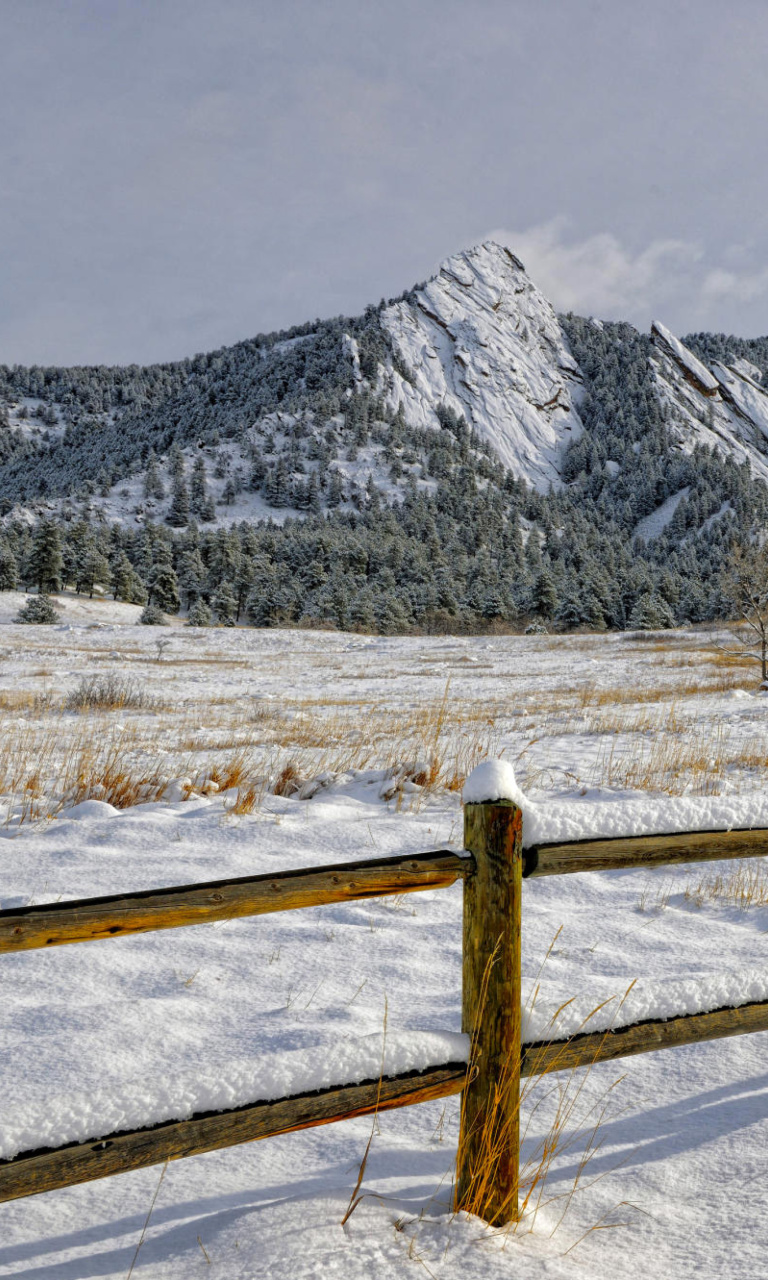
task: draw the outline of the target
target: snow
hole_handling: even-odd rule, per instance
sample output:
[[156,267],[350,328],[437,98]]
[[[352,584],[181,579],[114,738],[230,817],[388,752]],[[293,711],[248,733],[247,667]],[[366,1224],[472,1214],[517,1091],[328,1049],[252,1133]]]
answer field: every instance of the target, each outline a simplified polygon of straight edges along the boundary
[[525,848],[541,844],[693,831],[727,831],[735,829],[768,828],[768,794],[760,792],[751,795],[725,796],[614,798],[608,801],[556,799],[545,804],[530,801],[518,787],[513,766],[505,760],[488,760],[479,764],[467,778],[462,795],[464,803],[479,803],[506,800],[513,800],[523,810],[523,843]]
[[483,761],[471,772],[464,785],[462,797],[464,803],[481,803],[502,800],[510,800],[521,806],[525,803],[525,799],[517,784],[513,767],[509,762],[500,759]]
[[[768,722],[757,669],[721,665],[722,632],[701,628],[654,636],[379,637],[328,632],[174,628],[171,649],[158,661],[153,634],[109,601],[74,602],[61,628],[0,626],[0,772],[25,760],[50,780],[36,821],[23,816],[29,793],[0,779],[0,907],[9,907],[462,845],[461,782],[483,758],[511,764],[537,838],[616,833],[656,817],[690,826],[764,821]],[[662,1280],[698,1275],[733,1280],[763,1275],[768,1236],[763,1209],[768,1131],[764,1033],[652,1053],[529,1084],[523,1104],[524,1163],[546,1137],[561,1097],[577,1103],[552,1162],[541,1209],[515,1233],[494,1233],[450,1208],[460,1102],[452,1098],[240,1146],[0,1206],[0,1275],[45,1280],[125,1279],[147,1223],[133,1275],[169,1280],[220,1274],[229,1280],[392,1279],[430,1270],[440,1280],[545,1280],[576,1276],[634,1280],[638,1257]],[[383,1044],[397,1066],[461,1056],[461,885],[435,890],[0,957],[4,985],[0,1038],[0,1131],[5,1151],[27,1146],[49,1125],[50,1140],[204,1105],[216,1106],[364,1071],[377,1079]],[[600,1002],[610,1001],[592,1027],[766,998],[766,863],[758,858],[743,865],[759,879],[749,909],[698,887],[744,873],[732,862],[530,879],[523,884],[523,971],[529,1005],[525,1037],[569,1034]],[[162,798],[116,811],[106,796],[67,797],[61,768],[83,740],[94,750],[119,743],[127,769],[158,768],[167,783],[189,777],[195,784],[188,800]],[[157,702],[156,710],[71,714],[60,707],[83,673],[129,672]],[[255,805],[238,812],[225,767],[239,759],[256,791]],[[292,796],[274,794],[274,781],[290,762],[307,785]],[[572,1191],[587,1137],[600,1116],[597,1151]],[[360,1204],[341,1228],[371,1131]],[[435,787],[413,780],[435,759],[441,774]],[[12,617],[16,604],[0,594],[0,619]],[[216,769],[220,790],[202,794]]]
[[0,1159],[10,1159],[22,1151],[77,1142],[174,1119],[185,1119],[196,1113],[239,1107],[253,1102],[279,1099],[336,1086],[358,1083],[453,1062],[466,1062],[469,1050],[469,1037],[459,1034],[428,1032],[412,1032],[354,1038],[344,1037],[308,1049],[224,1063],[214,1075],[198,1070],[155,1080],[137,1080],[62,1098],[49,1097],[44,1102],[0,1111]]
[[522,1036],[525,1044],[554,1039],[563,1039],[575,1034],[610,1030],[647,1020],[663,1020],[768,1000],[768,970],[749,969],[744,971],[714,974],[702,979],[687,979],[665,982],[636,982],[628,988],[598,1002],[590,994],[579,994],[564,1006],[553,1001],[537,1001],[531,1009],[524,1012]]
[[736,373],[746,377],[757,383],[762,382],[762,371],[754,364],[750,361],[742,357],[738,357],[730,361],[730,368]]
[[413,376],[413,384],[392,367],[385,371],[380,389],[394,408],[402,404],[407,423],[438,429],[435,407],[444,404],[462,415],[494,449],[504,465],[542,491],[560,483],[560,462],[564,449],[583,431],[577,409],[581,391],[581,375],[552,307],[526,274],[522,265],[506,248],[489,241],[447,259],[413,302],[402,301],[383,311],[383,321],[399,354]]
[[654,321],[651,327],[651,333],[656,340],[673,358],[688,377],[692,379],[697,388],[707,394],[711,394],[717,392],[719,388],[718,380],[694,354],[660,322]]
[[[732,457],[739,464],[748,461],[753,475],[768,482],[768,460],[765,455],[764,418],[765,394],[755,385],[748,388],[743,376],[737,377],[735,372],[716,384],[720,394],[713,394],[708,378],[705,388],[700,376],[692,379],[690,362],[697,359],[674,339],[672,345],[661,339],[661,326],[656,326],[656,337],[651,362],[658,397],[665,409],[669,430],[685,452],[691,452],[697,444],[712,448],[721,454]],[[675,343],[682,348],[684,359],[678,359]],[[728,369],[737,370],[734,363]]]
[[648,541],[659,536],[671,521],[680,502],[687,497],[690,491],[690,486],[686,486],[666,499],[657,509],[639,521],[635,528],[635,536],[639,536]]
[[747,374],[734,368],[717,363],[712,366],[723,396],[764,438],[768,440],[768,393],[754,380]]

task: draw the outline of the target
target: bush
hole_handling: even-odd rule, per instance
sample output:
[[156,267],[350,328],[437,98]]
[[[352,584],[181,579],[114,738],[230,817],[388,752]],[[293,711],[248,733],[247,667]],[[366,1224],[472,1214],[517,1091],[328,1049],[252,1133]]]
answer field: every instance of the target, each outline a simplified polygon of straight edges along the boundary
[[166,617],[160,607],[151,600],[144,608],[138,619],[139,623],[146,625],[158,625],[163,626],[168,625]]
[[58,622],[60,617],[47,595],[43,594],[29,598],[16,615],[13,622],[25,624],[52,624]]
[[137,681],[112,673],[82,677],[76,687],[66,698],[65,705],[66,710],[83,711],[97,709],[151,709],[154,705],[154,701]]

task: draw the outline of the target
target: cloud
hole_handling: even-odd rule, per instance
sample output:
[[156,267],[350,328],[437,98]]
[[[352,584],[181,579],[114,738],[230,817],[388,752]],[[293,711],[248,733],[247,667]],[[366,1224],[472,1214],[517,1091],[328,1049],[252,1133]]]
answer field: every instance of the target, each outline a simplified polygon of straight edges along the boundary
[[722,301],[752,302],[768,292],[768,267],[758,271],[752,270],[736,271],[718,268],[709,272],[703,281],[702,290],[703,297],[715,303]]
[[[568,220],[562,216],[520,232],[497,228],[490,237],[509,246],[522,261],[531,277],[559,310],[627,320],[645,329],[655,317],[685,331],[722,317],[724,305],[754,303],[768,293],[768,268],[743,262],[743,251],[738,254],[742,262],[738,269],[712,264],[699,242],[670,238],[655,239],[638,251],[629,250],[612,232],[601,232],[577,241],[568,237]],[[735,254],[733,245],[722,252],[722,259],[727,262]]]

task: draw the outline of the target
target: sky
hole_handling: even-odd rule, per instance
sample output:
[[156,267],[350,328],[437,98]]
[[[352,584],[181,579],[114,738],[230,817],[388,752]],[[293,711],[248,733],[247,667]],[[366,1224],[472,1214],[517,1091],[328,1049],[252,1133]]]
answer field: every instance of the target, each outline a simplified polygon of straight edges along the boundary
[[768,74],[768,4],[759,0],[512,0],[86,0],[0,0],[0,363],[141,363],[178,358],[320,316],[355,313],[430,276],[444,257],[490,237],[510,245],[558,309],[628,320],[644,329],[656,317],[680,334],[704,328],[750,336],[768,333]]

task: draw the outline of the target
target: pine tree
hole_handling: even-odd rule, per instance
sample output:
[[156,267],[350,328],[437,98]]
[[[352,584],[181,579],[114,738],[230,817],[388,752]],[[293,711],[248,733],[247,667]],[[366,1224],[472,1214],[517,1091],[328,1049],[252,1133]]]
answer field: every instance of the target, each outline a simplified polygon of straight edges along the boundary
[[207,522],[215,518],[215,512],[207,486],[205,466],[203,456],[198,454],[193,465],[190,486],[190,511],[200,519]]
[[211,610],[200,596],[193,604],[189,611],[186,623],[187,626],[200,627],[210,626],[212,621],[212,615]]
[[53,624],[59,621],[59,616],[49,598],[46,594],[42,593],[37,596],[29,598],[15,616],[14,622],[22,624]]
[[557,607],[558,601],[555,585],[550,571],[545,566],[539,574],[534,586],[532,603],[534,612],[548,620],[553,617]]
[[175,527],[183,527],[189,523],[190,513],[189,495],[185,478],[182,471],[180,475],[174,475],[171,506],[166,517],[166,522]]
[[218,621],[224,626],[234,626],[237,612],[237,599],[230,583],[225,581],[220,584],[211,602],[213,611]]
[[199,551],[197,547],[188,548],[182,554],[178,566],[178,579],[180,588],[185,598],[187,608],[191,609],[194,602],[199,598],[205,578],[205,568]]
[[14,590],[18,584],[19,578],[18,562],[10,545],[3,542],[0,545],[0,591]]
[[60,589],[62,565],[61,540],[58,526],[51,520],[40,522],[35,531],[34,540],[28,566],[28,580],[36,585],[40,594],[46,594],[51,591],[55,592]]
[[140,578],[131,564],[125,551],[121,550],[114,556],[111,567],[111,579],[113,598],[136,604],[145,604],[147,597],[147,593]]
[[637,601],[630,614],[628,621],[629,628],[635,630],[655,630],[672,628],[675,624],[674,616],[666,603],[660,596],[649,592],[641,596]]
[[150,599],[139,616],[138,623],[145,625],[168,625],[166,617],[159,605]]
[[144,494],[146,498],[156,499],[161,500],[165,495],[165,489],[160,476],[157,458],[154,450],[151,450],[148,456],[144,484]]
[[178,580],[176,574],[170,565],[160,562],[153,566],[148,579],[149,603],[155,605],[165,613],[177,613],[181,605],[178,586]]
[[110,564],[107,558],[100,548],[93,533],[89,533],[80,548],[77,558],[75,579],[77,592],[87,591],[92,599],[95,583],[109,585],[111,578]]

